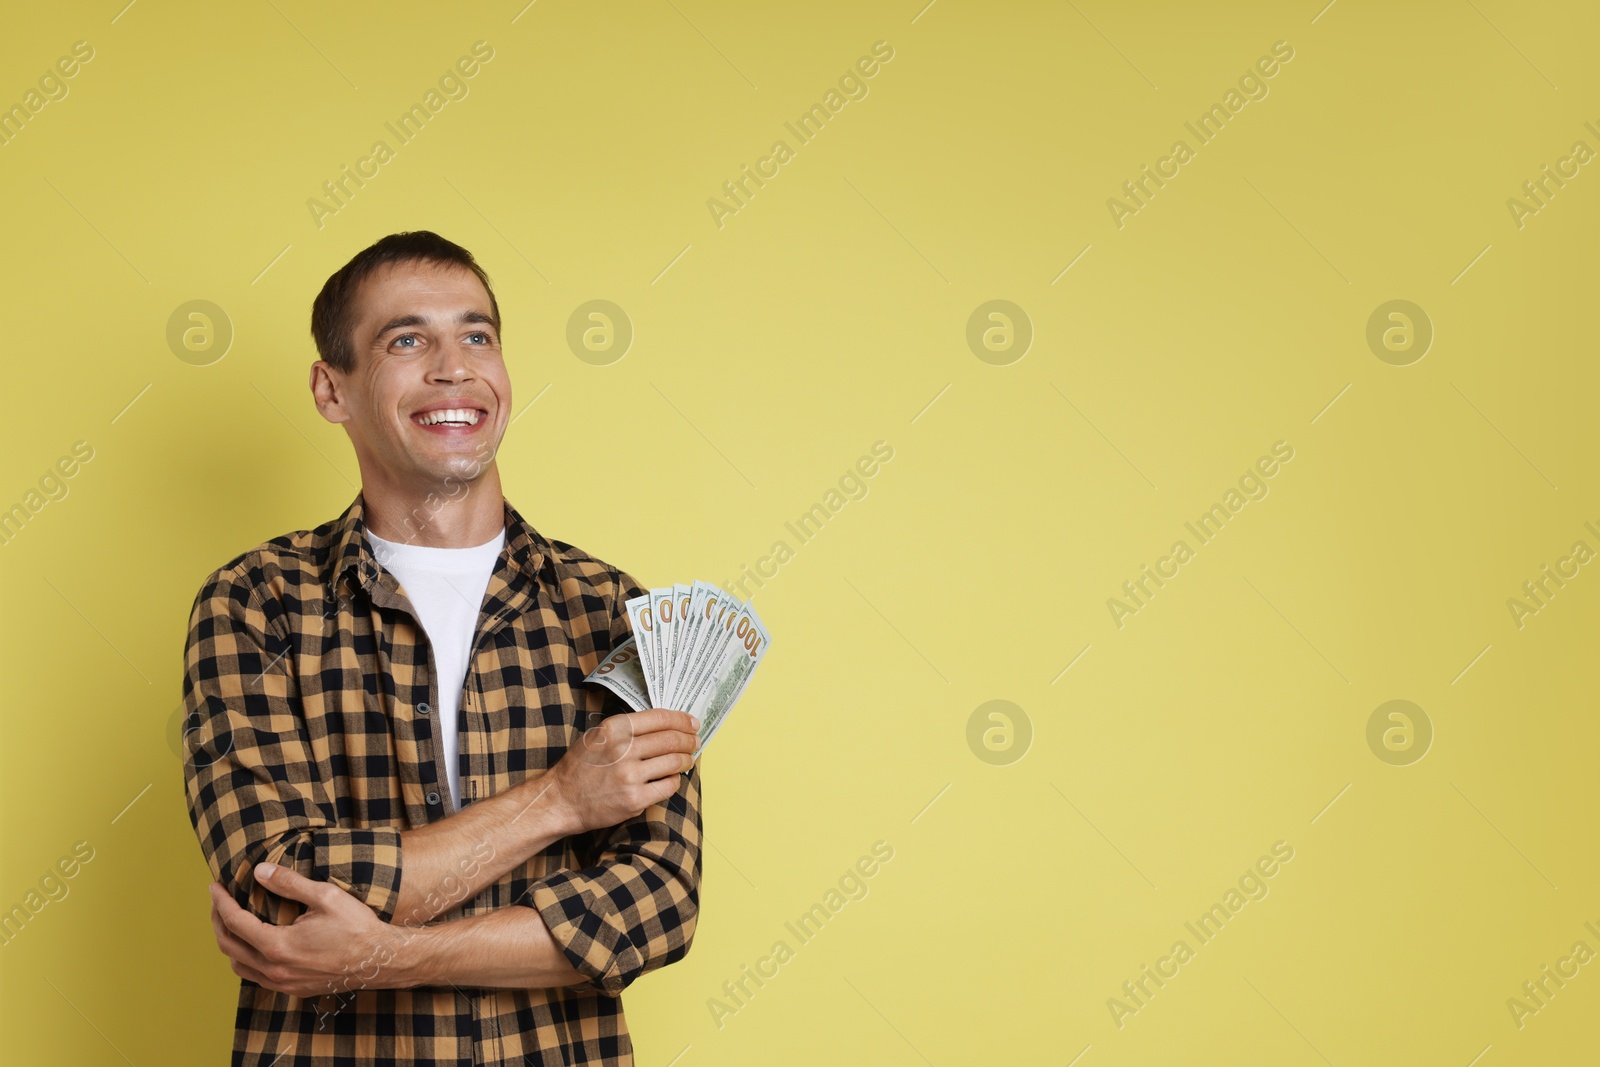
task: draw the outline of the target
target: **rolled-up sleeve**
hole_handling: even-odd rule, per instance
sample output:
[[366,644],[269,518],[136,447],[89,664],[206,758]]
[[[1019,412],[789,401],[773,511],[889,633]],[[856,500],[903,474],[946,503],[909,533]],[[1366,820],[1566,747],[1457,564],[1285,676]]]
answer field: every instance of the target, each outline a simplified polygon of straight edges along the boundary
[[[538,911],[569,963],[589,980],[585,986],[615,997],[642,975],[683,958],[690,949],[697,921],[702,848],[701,777],[698,761],[688,774],[681,774],[674,795],[615,827],[584,834],[580,855],[591,864],[580,871],[560,870],[535,883],[522,901]],[[631,636],[624,602],[646,591],[629,575],[619,572],[609,618],[608,650]],[[630,709],[607,690],[604,696],[605,715],[628,713]]]
[[529,897],[571,965],[588,979],[588,986],[615,997],[640,976],[685,957],[689,949],[697,922],[701,855],[700,774],[698,764],[689,775],[681,775],[678,789],[668,800],[617,826],[601,838],[602,847],[595,864],[580,871],[560,870],[533,885]]
[[195,599],[189,623],[183,688],[185,792],[191,819],[213,877],[227,887],[238,902],[265,921],[286,925],[304,910],[299,903],[268,893],[254,881],[254,866],[262,861],[290,867],[309,878],[330,882],[366,903],[384,922],[392,921],[401,877],[401,842],[399,829],[340,826],[330,777],[315,759],[301,702],[287,626],[273,626],[255,585],[238,565],[212,572]]

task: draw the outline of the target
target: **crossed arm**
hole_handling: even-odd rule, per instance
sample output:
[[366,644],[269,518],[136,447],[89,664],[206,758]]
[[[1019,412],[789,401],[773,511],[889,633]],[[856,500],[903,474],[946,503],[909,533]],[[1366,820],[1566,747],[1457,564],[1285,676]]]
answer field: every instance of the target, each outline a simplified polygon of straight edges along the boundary
[[[307,996],[346,989],[445,985],[522,988],[580,985],[615,996],[632,980],[687,953],[697,917],[700,840],[699,771],[692,764],[696,727],[686,713],[664,709],[612,714],[586,733],[547,771],[436,823],[414,829],[351,826],[337,784],[315,758],[293,674],[283,665],[288,639],[272,625],[282,612],[237,569],[215,572],[198,594],[190,619],[184,694],[193,729],[185,734],[185,784],[190,814],[213,877],[213,922],[219,944],[241,976],[280,992]],[[427,924],[565,837],[598,830],[584,870],[553,870],[509,907],[444,923]],[[625,616],[614,622],[613,641],[627,628]]]
[[355,982],[365,988],[400,988],[449,984],[493,988],[527,988],[587,984],[591,977],[573,967],[538,910],[519,906],[424,926],[461,899],[468,899],[556,841],[587,830],[605,828],[641,815],[652,805],[666,803],[680,787],[679,772],[692,769],[697,723],[683,711],[653,710],[612,717],[594,729],[549,772],[433,824],[399,835],[404,864],[392,922],[384,923],[369,906],[333,884],[310,879],[291,868],[262,862],[254,876],[270,893],[304,904],[305,910],[289,927],[268,925],[237,904],[219,881],[211,886],[213,928],[220,948],[230,959],[235,973],[268,988],[304,998],[337,991]]
[[212,921],[219,948],[230,958],[234,973],[269,989],[299,997],[346,992],[353,988],[400,988],[447,984],[495,988],[523,988],[577,985],[588,980],[568,962],[539,914],[527,908],[502,909],[437,925],[409,929],[384,923],[360,902],[329,883],[312,881],[290,869],[262,864],[255,873],[275,893],[306,904],[306,910],[289,928],[267,925],[239,906],[219,883],[211,883]]

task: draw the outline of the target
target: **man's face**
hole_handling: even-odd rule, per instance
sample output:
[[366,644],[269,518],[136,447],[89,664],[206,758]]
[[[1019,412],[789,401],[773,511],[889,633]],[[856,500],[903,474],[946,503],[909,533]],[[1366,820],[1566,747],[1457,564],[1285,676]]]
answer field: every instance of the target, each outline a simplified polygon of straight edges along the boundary
[[364,480],[384,480],[392,486],[430,490],[449,480],[471,483],[488,470],[509,421],[511,389],[487,292],[472,271],[457,265],[412,262],[386,265],[364,280],[357,294],[352,339],[355,366],[347,375],[320,361],[312,369],[312,388],[324,417],[344,424],[356,450]]

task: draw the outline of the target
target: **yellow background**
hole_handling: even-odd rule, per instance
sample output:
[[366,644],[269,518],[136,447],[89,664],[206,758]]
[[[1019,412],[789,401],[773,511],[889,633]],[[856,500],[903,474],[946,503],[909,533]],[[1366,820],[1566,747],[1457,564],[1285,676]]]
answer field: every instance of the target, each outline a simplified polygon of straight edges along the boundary
[[[534,523],[654,583],[736,578],[880,439],[895,456],[755,597],[775,639],[770,659],[704,761],[708,839],[699,930],[687,960],[643,979],[624,996],[641,1064],[977,1063],[1550,1064],[1593,1060],[1600,966],[1591,962],[1519,1030],[1505,1002],[1600,923],[1594,658],[1600,567],[1590,564],[1519,630],[1505,602],[1599,523],[1592,318],[1600,179],[1593,162],[1519,229],[1505,202],[1600,123],[1595,10],[1578,3],[1265,4],[713,3],[320,5],[291,0],[220,6],[113,1],[8,13],[0,104],[19,99],[79,39],[95,56],[0,154],[7,410],[0,508],[17,504],[79,439],[95,455],[0,553],[6,709],[0,795],[0,907],[10,908],[80,839],[96,855],[1,953],[4,1053],[11,1063],[225,1063],[237,987],[207,924],[206,871],[187,819],[172,736],[188,607],[208,571],[262,540],[334,518],[355,495],[357,470],[345,436],[317,416],[307,389],[309,302],[328,274],[385,232],[430,228],[475,250],[497,285],[518,410],[501,455],[505,492]],[[1295,458],[1135,616],[1116,626],[1105,604],[1281,439]],[[1255,900],[1120,1029],[1106,1005],[1279,840],[1296,851]],[[320,229],[306,204],[480,39],[495,58]],[[895,858],[720,1028],[707,1005],[880,839]],[[622,306],[636,335],[621,361],[595,367],[567,348],[567,317],[591,298]],[[1436,333],[1424,359],[1393,367],[1367,347],[1368,316],[1394,298],[1421,305]],[[1389,699],[1415,701],[1436,731],[1423,760],[1394,767],[1367,747],[1367,719]],[[991,298],[1023,307],[1036,335],[1023,359],[996,367],[967,347],[967,318]],[[224,358],[197,367],[167,347],[168,316],[196,298],[222,306],[236,334]],[[986,764],[967,743],[973,710],[999,698],[1021,707],[1033,736],[1020,761]],[[1295,54],[1210,145],[1184,131],[1281,39]],[[809,145],[784,130],[881,39],[895,54]],[[1197,155],[1120,229],[1105,202],[1181,137]],[[719,229],[705,202],[782,137],[796,157]]]

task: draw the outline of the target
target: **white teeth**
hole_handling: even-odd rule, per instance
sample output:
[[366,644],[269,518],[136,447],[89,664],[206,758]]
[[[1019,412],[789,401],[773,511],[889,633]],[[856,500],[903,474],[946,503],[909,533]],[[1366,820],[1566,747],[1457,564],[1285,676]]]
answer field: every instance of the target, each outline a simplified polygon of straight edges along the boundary
[[431,425],[443,423],[458,425],[476,425],[479,420],[481,413],[474,409],[441,409],[429,412],[420,417],[418,421],[424,425]]

